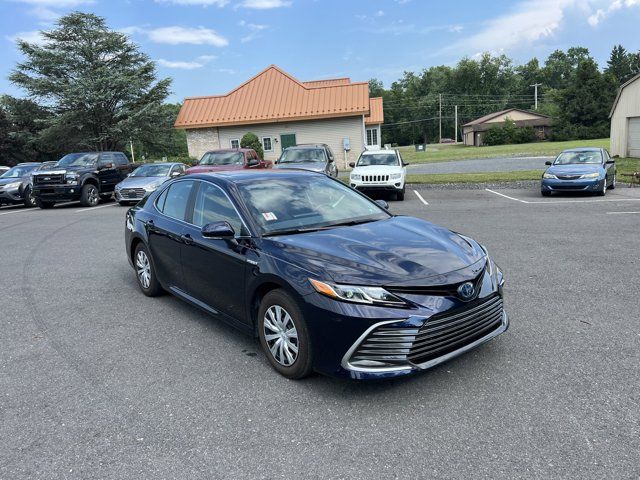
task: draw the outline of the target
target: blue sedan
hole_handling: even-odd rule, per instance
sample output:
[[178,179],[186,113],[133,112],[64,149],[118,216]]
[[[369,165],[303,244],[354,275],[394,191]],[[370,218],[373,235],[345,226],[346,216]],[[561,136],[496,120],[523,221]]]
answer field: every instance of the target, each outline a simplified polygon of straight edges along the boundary
[[302,378],[315,370],[330,375],[361,379],[402,376],[427,369],[468,351],[506,331],[509,321],[503,307],[503,274],[482,246],[472,239],[420,219],[389,214],[383,201],[376,203],[337,180],[320,173],[272,169],[266,170],[195,174],[168,181],[126,213],[126,251],[142,293],[151,297],[166,291],[258,338],[266,357],[276,371],[288,378]]
[[574,192],[578,191],[591,192],[604,196],[608,189],[614,189],[616,185],[616,174],[615,163],[611,158],[607,150],[600,148],[577,148],[563,151],[553,162],[545,162],[549,167],[543,174],[541,184],[541,195],[550,196],[552,192]]

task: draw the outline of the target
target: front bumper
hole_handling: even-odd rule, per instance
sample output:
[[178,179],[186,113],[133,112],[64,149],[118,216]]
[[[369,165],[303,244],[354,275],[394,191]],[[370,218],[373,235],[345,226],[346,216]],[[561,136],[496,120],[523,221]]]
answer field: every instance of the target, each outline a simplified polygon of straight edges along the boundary
[[373,181],[368,182],[358,181],[350,179],[350,186],[360,191],[399,191],[403,190],[404,186],[404,178],[395,180],[381,181],[377,182]]
[[149,193],[147,190],[140,188],[133,189],[123,188],[124,189],[114,190],[114,197],[115,201],[120,202],[129,202],[136,203],[143,199],[146,194]]
[[572,180],[550,179],[543,179],[541,183],[541,190],[550,192],[555,191],[577,191],[577,192],[581,191],[594,192],[601,191],[603,187],[604,179],[584,179]]
[[79,200],[80,198],[82,189],[80,185],[42,185],[33,187],[33,195],[37,198],[46,201],[53,201],[58,202]]
[[5,187],[0,187],[0,204],[8,204],[21,203],[24,199],[23,195],[19,187],[15,187],[10,189],[3,188]]

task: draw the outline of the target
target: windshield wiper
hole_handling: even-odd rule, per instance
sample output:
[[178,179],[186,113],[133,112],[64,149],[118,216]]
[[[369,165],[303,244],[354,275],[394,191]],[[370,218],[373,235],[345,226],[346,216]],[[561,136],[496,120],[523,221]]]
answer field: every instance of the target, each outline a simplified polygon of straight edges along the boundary
[[372,222],[377,220],[369,219],[364,220],[354,220],[332,224],[323,226],[300,228],[284,229],[280,230],[276,230],[263,234],[263,237],[277,236],[280,235],[296,234],[312,232],[317,231],[329,230],[334,228],[346,226],[350,226]]

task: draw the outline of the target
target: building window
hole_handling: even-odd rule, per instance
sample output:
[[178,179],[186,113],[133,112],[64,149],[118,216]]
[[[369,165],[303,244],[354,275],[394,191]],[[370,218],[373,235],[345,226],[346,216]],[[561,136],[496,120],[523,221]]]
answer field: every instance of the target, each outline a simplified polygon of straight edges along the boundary
[[262,139],[263,149],[265,152],[269,152],[273,150],[272,143],[272,138],[270,137],[263,137]]
[[238,139],[232,139],[231,138],[230,143],[231,148],[236,149],[240,148],[240,140]]
[[367,144],[369,146],[378,145],[378,132],[377,128],[371,128],[366,130],[366,134]]

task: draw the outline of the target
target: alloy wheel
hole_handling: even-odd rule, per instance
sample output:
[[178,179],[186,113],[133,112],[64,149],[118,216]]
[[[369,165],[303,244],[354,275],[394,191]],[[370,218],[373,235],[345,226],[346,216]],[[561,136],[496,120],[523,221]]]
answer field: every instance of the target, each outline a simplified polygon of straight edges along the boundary
[[98,192],[96,188],[92,187],[88,190],[87,194],[87,198],[90,205],[94,206],[98,204],[99,198]]
[[137,253],[136,260],[136,267],[138,278],[143,288],[148,289],[150,285],[151,279],[151,268],[149,260],[146,254],[142,249]]
[[298,356],[299,344],[297,329],[290,314],[282,307],[278,305],[272,305],[265,313],[263,321],[263,329],[264,337],[270,352],[273,357],[279,364],[289,367],[295,362]]

